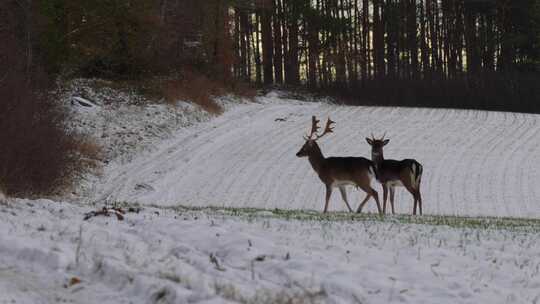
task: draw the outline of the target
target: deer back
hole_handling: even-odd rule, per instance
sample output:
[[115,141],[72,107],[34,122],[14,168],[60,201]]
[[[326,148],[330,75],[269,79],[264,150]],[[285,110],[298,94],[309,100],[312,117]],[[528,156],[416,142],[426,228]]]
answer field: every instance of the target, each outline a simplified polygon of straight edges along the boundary
[[374,176],[374,169],[371,161],[362,157],[330,157],[326,159],[321,167],[319,174],[322,181],[330,184],[336,182],[350,182],[356,184],[364,182],[370,179],[373,174]]
[[386,159],[378,163],[378,166],[376,166],[376,175],[377,179],[381,182],[398,181],[410,181],[411,182],[421,174],[421,165],[417,161],[413,159],[395,160],[390,159]]

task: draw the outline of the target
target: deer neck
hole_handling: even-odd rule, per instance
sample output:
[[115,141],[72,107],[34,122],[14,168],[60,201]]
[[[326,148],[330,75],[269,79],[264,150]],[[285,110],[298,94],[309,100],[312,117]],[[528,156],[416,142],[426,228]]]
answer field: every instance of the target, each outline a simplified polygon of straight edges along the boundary
[[308,157],[310,163],[315,171],[319,172],[325,160],[325,158],[320,149],[318,145],[315,142],[315,145]]
[[372,161],[377,169],[378,169],[380,165],[384,160],[384,158],[382,150],[380,151],[372,151]]

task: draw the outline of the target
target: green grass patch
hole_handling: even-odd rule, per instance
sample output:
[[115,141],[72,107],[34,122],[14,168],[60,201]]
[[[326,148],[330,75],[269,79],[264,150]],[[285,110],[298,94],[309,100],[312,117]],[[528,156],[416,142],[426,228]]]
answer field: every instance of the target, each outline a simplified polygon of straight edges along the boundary
[[[210,216],[220,215],[224,216],[239,217],[250,220],[270,218],[274,219],[308,221],[327,222],[373,222],[407,224],[414,224],[438,226],[447,226],[457,228],[492,229],[498,229],[528,231],[540,232],[540,219],[503,217],[476,217],[445,215],[405,215],[407,214],[381,216],[375,213],[329,212],[325,214],[319,211],[310,210],[286,209],[268,209],[248,207],[224,207],[212,206],[202,207],[178,205],[179,206],[166,207],[154,205],[146,205],[146,207],[175,211],[181,214],[193,214],[195,213]],[[117,203],[117,205],[126,207],[131,205],[127,203]]]

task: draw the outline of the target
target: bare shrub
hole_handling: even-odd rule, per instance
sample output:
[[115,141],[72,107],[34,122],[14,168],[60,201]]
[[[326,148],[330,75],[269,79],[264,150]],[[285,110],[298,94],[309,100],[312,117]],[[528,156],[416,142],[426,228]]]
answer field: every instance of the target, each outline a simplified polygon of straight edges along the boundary
[[25,84],[23,79],[10,79],[11,84],[0,86],[0,96],[3,101],[4,108],[0,113],[0,176],[0,182],[8,195],[52,194],[68,189],[73,183],[75,177],[97,167],[96,161],[99,157],[99,148],[94,144],[85,140],[77,139],[75,134],[68,134],[64,127],[65,116],[59,108],[49,98],[36,92]]
[[223,110],[220,105],[215,102],[212,97],[225,94],[227,91],[221,82],[211,79],[205,75],[188,70],[183,73],[181,78],[164,81],[162,90],[165,98],[168,102],[175,102],[179,100],[185,100],[197,104],[210,113],[217,114],[221,114]]
[[[29,47],[22,44],[21,33],[15,30],[18,19],[14,17],[4,31],[0,31],[0,37],[4,42],[0,47],[0,66],[7,67],[0,76],[0,99],[1,103],[0,116],[0,185],[8,196],[54,194],[67,189],[73,184],[76,177],[96,167],[98,162],[93,161],[98,157],[99,149],[90,142],[77,138],[75,134],[69,134],[65,127],[66,116],[62,108],[48,94],[51,82],[48,77],[36,64]],[[28,27],[25,31],[31,31]]]
[[233,94],[251,100],[257,96],[257,90],[251,85],[245,82],[235,81],[233,81],[231,89]]

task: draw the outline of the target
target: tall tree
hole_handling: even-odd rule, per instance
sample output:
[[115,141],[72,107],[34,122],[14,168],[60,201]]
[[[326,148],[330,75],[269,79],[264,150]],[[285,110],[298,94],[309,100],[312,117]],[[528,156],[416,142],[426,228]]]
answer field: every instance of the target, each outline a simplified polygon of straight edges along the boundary
[[272,84],[274,78],[273,69],[274,49],[272,33],[273,32],[272,27],[273,3],[272,0],[264,0],[261,5],[260,9],[261,15],[261,25],[262,47],[263,56],[264,84]]

